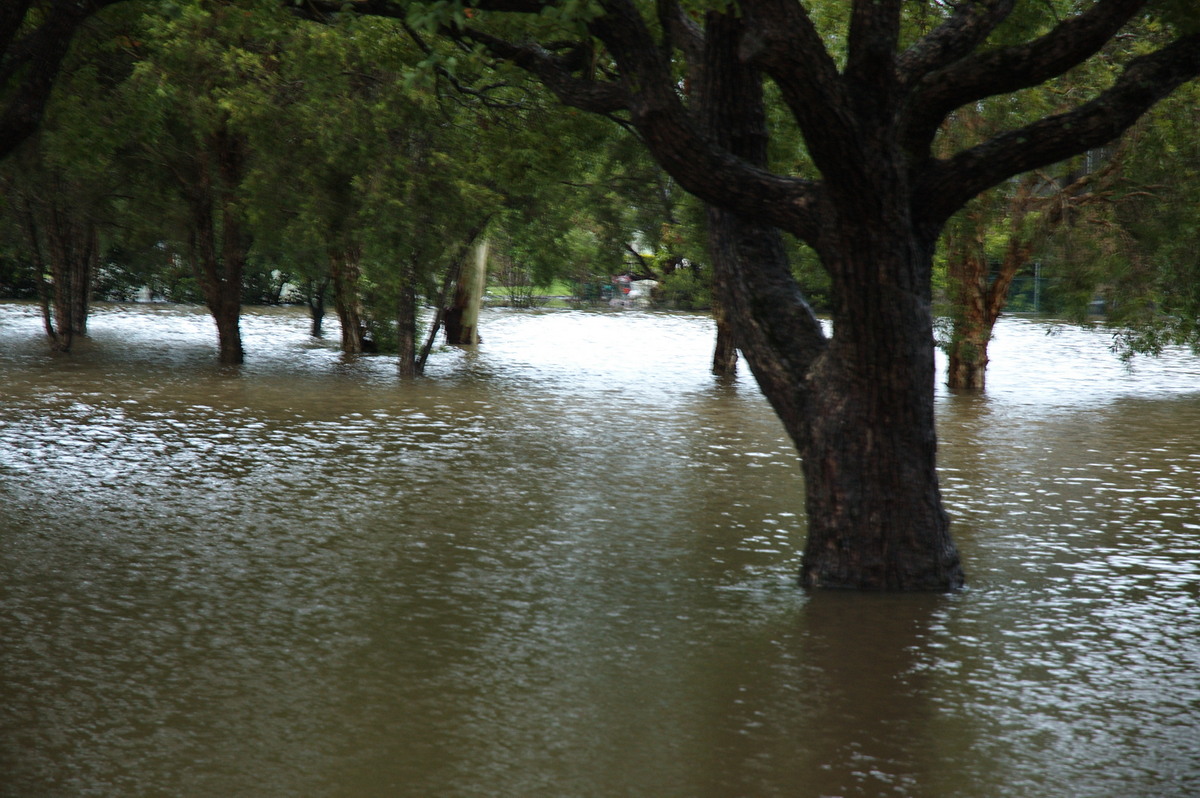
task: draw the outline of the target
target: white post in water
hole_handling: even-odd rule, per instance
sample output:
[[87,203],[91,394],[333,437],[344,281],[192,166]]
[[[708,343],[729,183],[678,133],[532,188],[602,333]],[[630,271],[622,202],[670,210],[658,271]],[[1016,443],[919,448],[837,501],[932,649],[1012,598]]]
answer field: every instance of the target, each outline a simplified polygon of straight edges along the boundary
[[468,292],[467,304],[463,312],[462,327],[468,343],[473,345],[479,343],[478,320],[486,285],[489,243],[487,238],[483,238],[475,246],[475,252],[469,266],[469,271],[463,282]]

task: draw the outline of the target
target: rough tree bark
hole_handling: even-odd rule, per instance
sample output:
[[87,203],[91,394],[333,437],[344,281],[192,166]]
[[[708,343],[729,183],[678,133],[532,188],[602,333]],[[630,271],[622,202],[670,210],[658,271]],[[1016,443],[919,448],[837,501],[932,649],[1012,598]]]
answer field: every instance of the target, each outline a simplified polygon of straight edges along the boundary
[[[1093,55],[1145,6],[1145,0],[1097,0],[1034,40],[1012,45],[989,43],[990,35],[1012,12],[1016,0],[977,0],[938,5],[944,21],[908,47],[900,47],[903,0],[853,0],[844,66],[835,62],[803,5],[793,0],[740,0],[730,14],[708,15],[706,31],[693,24],[676,1],[659,0],[654,21],[645,18],[635,0],[597,0],[597,15],[585,20],[590,36],[574,45],[501,39],[488,12],[539,13],[547,3],[536,0],[473,0],[470,21],[446,13],[443,34],[479,44],[534,74],[565,103],[597,113],[623,113],[657,160],[684,188],[712,206],[713,242],[731,263],[731,312],[742,353],[802,454],[809,533],[801,579],[809,586],[873,589],[950,589],[963,583],[937,484],[931,286],[932,250],[946,220],[972,197],[1014,175],[1053,163],[1111,140],[1176,86],[1200,73],[1200,35],[1187,35],[1129,62],[1107,90],[1076,107],[941,158],[931,152],[938,129],[953,111],[988,97],[1040,85]],[[772,79],[802,134],[821,180],[808,180],[771,172],[753,141],[763,128],[756,120],[739,135],[736,116],[749,107],[728,87],[720,100],[705,100],[731,120],[704,124],[679,94],[675,61],[684,35],[707,39],[708,72],[750,90],[761,72]],[[834,294],[833,335],[825,336],[786,268],[777,227],[810,244],[831,276]],[[383,16],[403,12],[379,0],[335,4]]]
[[[860,331],[857,336],[843,335],[828,344],[815,318],[791,283],[784,247],[777,229],[710,206],[709,221],[715,260],[724,283],[731,286],[732,316],[746,359],[799,449],[804,470],[809,527],[801,581],[808,586],[865,586],[905,589],[940,589],[961,584],[963,576],[939,497],[932,426],[933,351],[919,342],[933,340],[928,288],[929,242],[925,251],[904,232],[905,201],[892,186],[899,178],[884,172],[852,211],[856,224],[847,225],[829,268],[842,276],[833,313],[834,328]],[[759,75],[754,67],[736,59],[744,22],[730,14],[710,14],[706,28],[705,106],[710,136],[732,153],[754,165],[765,167],[768,141]],[[850,285],[869,285],[872,271],[884,266],[899,279],[888,290],[852,291]],[[793,330],[785,339],[777,336],[779,315],[791,316]],[[872,331],[863,321],[882,317],[891,323]]]

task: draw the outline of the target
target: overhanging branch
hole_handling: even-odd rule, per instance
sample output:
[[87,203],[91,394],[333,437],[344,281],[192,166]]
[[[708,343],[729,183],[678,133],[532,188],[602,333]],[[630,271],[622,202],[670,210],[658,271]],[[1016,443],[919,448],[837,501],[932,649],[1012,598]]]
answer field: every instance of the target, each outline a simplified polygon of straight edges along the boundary
[[1045,118],[1020,129],[1007,132],[945,160],[932,162],[919,179],[916,195],[925,221],[939,225],[973,196],[1014,175],[1049,165],[1111,141],[1132,125],[1147,110],[1182,84],[1200,75],[1200,34],[1193,34],[1182,38],[1154,53],[1135,59],[1111,87],[1093,100],[1069,112]]
[[990,96],[1010,93],[1035,86],[1061,75],[1099,51],[1148,0],[1099,0],[1088,10],[1065,20],[1044,36],[1022,44],[983,52],[960,58],[944,68],[930,71],[914,86],[904,125],[903,144],[908,152],[925,152],[944,119],[955,109]]

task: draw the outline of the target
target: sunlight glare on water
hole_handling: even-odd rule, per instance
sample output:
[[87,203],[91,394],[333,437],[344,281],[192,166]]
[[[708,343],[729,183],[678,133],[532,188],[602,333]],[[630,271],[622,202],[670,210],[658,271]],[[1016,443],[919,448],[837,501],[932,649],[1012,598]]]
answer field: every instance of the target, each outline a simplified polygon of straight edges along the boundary
[[425,380],[401,382],[389,357],[343,358],[330,338],[311,340],[300,311],[249,308],[243,322],[248,362],[238,370],[216,366],[213,324],[200,310],[160,305],[98,307],[88,340],[70,357],[48,355],[34,306],[8,302],[0,312],[0,796],[614,796],[1188,796],[1200,794],[1200,492],[1200,366],[1182,351],[1128,369],[1109,354],[1105,334],[1008,319],[998,329],[986,396],[938,395],[943,489],[971,586],[954,596],[806,595],[794,585],[804,533],[802,489],[794,449],[747,374],[728,384],[707,374],[713,323],[703,315],[572,311],[486,312],[479,348],[436,348]]

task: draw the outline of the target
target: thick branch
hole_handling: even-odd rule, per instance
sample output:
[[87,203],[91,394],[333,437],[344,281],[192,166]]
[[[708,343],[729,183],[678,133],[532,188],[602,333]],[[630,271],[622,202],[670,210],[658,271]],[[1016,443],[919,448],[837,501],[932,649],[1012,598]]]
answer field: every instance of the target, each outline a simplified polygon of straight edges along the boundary
[[575,59],[558,55],[534,43],[519,45],[473,28],[467,28],[455,34],[469,40],[484,45],[492,55],[511,62],[537,77],[562,103],[595,113],[608,114],[629,108],[630,101],[622,86],[612,82],[577,77],[574,73]]
[[[537,77],[565,104],[601,114],[628,108],[635,127],[656,158],[683,188],[704,200],[779,227],[810,243],[818,238],[820,228],[817,210],[821,187],[811,181],[779,176],[741,160],[708,139],[682,103],[669,59],[660,48],[631,0],[604,0],[604,14],[589,24],[591,34],[604,43],[620,68],[622,83],[594,80],[579,76],[580,65],[572,52],[562,56],[537,44],[518,44],[473,27],[444,32],[450,35],[483,44],[493,55],[510,61]],[[360,14],[399,17],[403,8],[384,0],[353,0],[347,4],[331,0],[307,0],[306,16],[346,9]],[[495,11],[533,12],[546,4],[529,0],[478,0],[473,7]]]
[[923,221],[939,225],[970,198],[1011,176],[1048,165],[1106,143],[1117,137],[1158,101],[1184,83],[1200,74],[1200,34],[1191,34],[1156,52],[1133,60],[1112,87],[1093,100],[1067,113],[1048,117],[1018,130],[1010,131],[943,161],[933,162],[920,178],[917,191],[919,214]]
[[672,45],[679,48],[690,62],[697,62],[701,59],[704,42],[704,33],[700,26],[683,10],[679,0],[657,0],[659,20],[666,32]]
[[900,22],[900,0],[855,0],[852,8],[848,41],[848,53],[845,76],[856,99],[865,93],[871,95],[872,105],[886,108],[889,103],[881,101],[894,96],[894,85],[896,77],[895,62]]
[[963,58],[944,68],[930,72],[917,84],[909,110],[903,141],[906,151],[925,153],[940,124],[951,111],[966,104],[991,96],[1008,93],[1035,86],[1064,73],[1097,52],[1145,4],[1147,0],[1100,0],[1084,13],[1067,18],[1044,36],[1023,44],[979,53]]
[[591,32],[605,44],[617,63],[630,96],[633,123],[659,163],[688,191],[703,200],[786,229],[806,241],[816,240],[819,228],[816,209],[819,188],[810,181],[779,176],[736,157],[702,133],[697,119],[684,108],[670,65],[656,45],[644,21],[630,0],[605,0],[605,14],[590,24]]
[[[790,272],[780,232],[757,218],[741,216],[710,203],[707,211],[710,245],[714,264],[715,286],[720,289],[720,301],[727,304],[739,345],[762,388],[784,419],[804,419],[807,415],[807,390],[797,390],[796,375],[806,374],[814,361],[825,351],[828,344],[818,320],[804,300]],[[728,14],[709,12],[702,76],[702,120],[716,142],[755,166],[766,166],[768,138],[761,75],[751,66],[737,61],[736,54],[743,21]]]
[[1013,10],[1016,0],[971,0],[957,5],[945,21],[906,50],[898,59],[898,77],[903,85],[911,86],[936,69],[941,69],[967,56],[978,47]]
[[773,79],[800,128],[814,162],[821,171],[846,167],[860,161],[861,148],[856,124],[849,114],[850,103],[847,90],[819,34],[802,5],[794,0],[743,0],[742,6],[748,28],[742,42],[741,55]]

